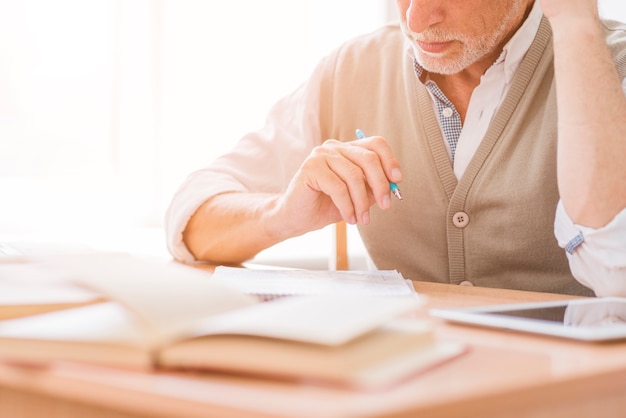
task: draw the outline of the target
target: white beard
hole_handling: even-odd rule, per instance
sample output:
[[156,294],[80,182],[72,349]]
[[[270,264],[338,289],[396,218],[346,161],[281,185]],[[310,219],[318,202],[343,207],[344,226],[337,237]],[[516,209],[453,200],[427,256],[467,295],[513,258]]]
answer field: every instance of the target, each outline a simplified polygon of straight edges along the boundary
[[[465,34],[446,31],[436,28],[428,29],[421,33],[412,32],[406,23],[406,19],[402,19],[402,31],[412,43],[415,58],[420,66],[429,72],[446,75],[457,74],[493,51],[502,40],[511,26],[511,22],[518,16],[523,13],[523,7],[521,2],[515,2],[502,19],[500,23],[492,32],[483,34],[478,37],[471,37]],[[436,42],[457,41],[461,43],[460,53],[454,56],[447,56],[446,52],[435,54],[422,51],[417,42],[418,41]]]

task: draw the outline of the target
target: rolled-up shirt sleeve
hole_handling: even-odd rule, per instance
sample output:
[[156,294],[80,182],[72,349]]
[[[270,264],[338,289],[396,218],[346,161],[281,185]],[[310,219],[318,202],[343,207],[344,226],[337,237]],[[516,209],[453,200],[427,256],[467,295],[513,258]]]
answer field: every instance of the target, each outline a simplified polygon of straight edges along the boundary
[[574,224],[566,212],[561,202],[559,202],[555,219],[555,235],[560,246],[565,249],[572,274],[580,282],[595,292],[596,296],[626,296],[626,209],[622,210],[612,221],[603,227],[596,229]]
[[265,125],[262,129],[249,133],[240,139],[228,153],[217,158],[206,167],[191,173],[179,187],[172,199],[165,216],[165,229],[167,246],[170,253],[175,259],[191,263],[195,259],[183,243],[183,233],[190,218],[201,205],[213,196],[227,192],[243,192],[280,193],[286,189],[290,181],[304,160],[315,146],[321,144],[319,121],[320,85],[324,70],[323,60],[307,82],[275,104],[268,114]]
[[[580,282],[592,290],[598,296],[626,296],[626,208],[617,214],[613,220],[604,227],[596,229],[574,224],[559,200],[555,220],[555,235],[560,246],[565,249],[573,276]],[[622,88],[626,96],[626,79],[622,79]]]

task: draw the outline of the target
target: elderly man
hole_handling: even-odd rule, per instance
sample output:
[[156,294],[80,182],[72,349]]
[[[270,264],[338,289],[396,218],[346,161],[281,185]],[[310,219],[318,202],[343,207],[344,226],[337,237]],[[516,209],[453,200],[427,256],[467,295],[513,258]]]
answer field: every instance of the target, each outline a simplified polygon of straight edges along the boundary
[[[170,251],[178,260],[241,263],[271,245],[341,220],[357,225],[370,258],[378,268],[399,270],[407,279],[587,295],[626,294],[626,25],[599,19],[596,0],[468,0],[462,1],[398,0],[401,22],[348,41],[320,62],[306,83],[272,107],[265,128],[242,137],[232,151],[190,175],[176,194],[167,213],[167,238]],[[400,185],[403,201],[393,198],[389,182]],[[362,129],[367,137],[356,140],[355,129]]]

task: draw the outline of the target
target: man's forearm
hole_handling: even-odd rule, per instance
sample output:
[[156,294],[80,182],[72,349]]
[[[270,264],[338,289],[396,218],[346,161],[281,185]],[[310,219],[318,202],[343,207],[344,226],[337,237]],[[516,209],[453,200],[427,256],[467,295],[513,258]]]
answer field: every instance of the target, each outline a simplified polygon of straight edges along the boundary
[[252,258],[259,252],[287,238],[275,224],[275,209],[277,197],[272,195],[241,193],[228,193],[213,197],[202,205],[198,209],[190,219],[183,233],[184,243],[197,260],[206,261],[218,264],[239,264]]
[[554,34],[555,72],[557,91],[559,145],[558,150],[558,168],[559,188],[565,209],[575,223],[597,228],[605,225],[626,206],[626,136],[626,99],[612,57],[606,45],[602,28],[596,17],[587,15],[580,17],[569,15],[551,19]]

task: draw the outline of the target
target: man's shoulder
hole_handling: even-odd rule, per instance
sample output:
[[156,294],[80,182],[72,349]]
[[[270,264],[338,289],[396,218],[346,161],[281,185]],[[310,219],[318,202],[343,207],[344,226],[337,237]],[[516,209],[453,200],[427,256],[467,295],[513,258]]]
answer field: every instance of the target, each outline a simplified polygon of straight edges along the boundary
[[386,39],[403,40],[404,36],[399,22],[390,22],[376,29],[366,33],[364,33],[356,37],[351,40],[353,42],[364,42],[375,40],[388,40]]
[[603,18],[601,21],[606,31],[613,32],[622,32],[626,31],[626,22],[611,19]]
[[626,44],[626,23],[619,21],[607,19],[603,19],[602,22],[605,34],[605,37],[609,45],[618,44],[622,45]]
[[368,55],[372,57],[379,56],[381,60],[385,56],[389,57],[396,56],[404,51],[406,47],[406,39],[400,27],[399,23],[389,23],[375,30],[353,37],[342,44],[337,50],[338,55],[346,59],[354,58],[361,59]]
[[388,47],[394,45],[400,46],[404,44],[405,37],[398,23],[389,23],[374,30],[360,34],[349,39],[342,44],[339,49],[344,50],[374,49],[384,45]]
[[610,49],[619,74],[622,79],[626,78],[626,23],[608,19],[604,19],[602,21],[605,33],[606,42]]

